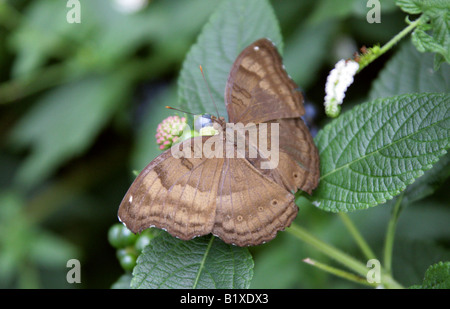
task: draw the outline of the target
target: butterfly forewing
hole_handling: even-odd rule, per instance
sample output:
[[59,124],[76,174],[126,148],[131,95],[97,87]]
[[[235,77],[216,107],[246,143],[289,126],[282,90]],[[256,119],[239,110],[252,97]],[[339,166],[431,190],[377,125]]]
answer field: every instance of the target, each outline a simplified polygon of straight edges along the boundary
[[234,63],[230,73],[225,91],[225,102],[229,118],[229,122],[235,123],[240,122],[245,124],[250,122],[258,123],[276,119],[299,117],[304,115],[303,98],[296,85],[287,74],[283,67],[281,58],[275,46],[268,39],[260,39],[243,50]]
[[[281,58],[275,46],[268,39],[260,39],[243,50],[236,60],[230,73],[225,92],[225,102],[229,116],[230,122],[257,123],[279,123],[279,163],[277,168],[273,170],[264,170],[260,168],[261,162],[268,158],[260,155],[256,158],[247,157],[250,162],[265,175],[284,187],[289,191],[294,192],[300,189],[311,194],[313,189],[317,187],[319,176],[319,158],[317,149],[306,125],[300,117],[304,114],[303,98],[296,85],[284,70]],[[270,125],[267,135],[270,148]],[[253,145],[259,150],[259,145]]]

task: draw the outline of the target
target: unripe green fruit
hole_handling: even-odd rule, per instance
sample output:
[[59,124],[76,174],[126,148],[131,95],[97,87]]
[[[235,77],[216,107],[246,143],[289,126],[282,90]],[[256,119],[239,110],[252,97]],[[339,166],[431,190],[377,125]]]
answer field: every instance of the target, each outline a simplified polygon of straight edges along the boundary
[[133,249],[126,248],[124,249],[119,249],[116,254],[120,264],[122,268],[126,271],[132,271],[133,269],[136,265],[137,256]]
[[115,248],[118,249],[123,248],[130,245],[134,245],[138,237],[138,236],[133,233],[122,224],[119,223],[112,225],[108,232],[108,240],[111,245]]

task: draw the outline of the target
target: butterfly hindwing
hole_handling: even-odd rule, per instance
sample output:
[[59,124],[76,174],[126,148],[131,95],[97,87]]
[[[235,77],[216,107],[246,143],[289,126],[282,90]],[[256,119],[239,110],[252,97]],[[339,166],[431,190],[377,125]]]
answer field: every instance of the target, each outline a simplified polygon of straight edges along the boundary
[[270,180],[260,173],[246,159],[225,159],[219,183],[217,201],[217,212],[213,232],[226,242],[242,246],[255,245],[266,242],[274,238],[278,232],[291,224],[292,220],[297,216],[298,208],[294,202],[294,196],[280,186]]
[[[135,180],[125,196],[119,208],[119,218],[132,231],[136,233],[150,227],[158,227],[166,230],[172,235],[185,240],[210,233],[214,224],[216,192],[220,174],[220,169],[223,164],[223,159],[217,158],[210,159],[206,158],[177,158],[172,155],[171,148],[159,156],[147,166]],[[182,142],[182,147],[193,147],[195,139],[202,139],[202,136]]]

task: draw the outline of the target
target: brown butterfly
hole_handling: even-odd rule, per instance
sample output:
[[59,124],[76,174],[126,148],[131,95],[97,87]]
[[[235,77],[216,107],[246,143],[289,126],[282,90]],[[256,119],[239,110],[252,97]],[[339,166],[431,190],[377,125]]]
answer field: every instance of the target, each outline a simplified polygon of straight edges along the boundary
[[[230,136],[222,134],[211,136],[194,137],[178,144],[181,155],[175,157],[170,148],[154,159],[137,177],[121,202],[118,214],[120,219],[134,234],[152,226],[163,229],[174,236],[184,240],[211,233],[221,238],[224,242],[241,246],[253,246],[272,240],[279,231],[290,225],[298,212],[293,193],[300,189],[310,194],[317,187],[319,176],[319,158],[317,149],[307,127],[300,117],[304,114],[303,97],[284,69],[281,58],[272,42],[266,39],[260,39],[244,49],[233,64],[225,90],[225,102],[230,123],[238,123],[260,125],[278,123],[279,131],[279,159],[277,168],[261,169],[261,163],[268,160],[255,144],[246,145],[244,157],[239,157],[237,145],[229,142],[235,157],[183,156],[186,150],[195,151],[195,145],[205,145],[221,138],[226,144]],[[225,119],[210,116],[211,120],[225,130]],[[248,153],[251,147],[256,148],[257,156],[250,158]]]

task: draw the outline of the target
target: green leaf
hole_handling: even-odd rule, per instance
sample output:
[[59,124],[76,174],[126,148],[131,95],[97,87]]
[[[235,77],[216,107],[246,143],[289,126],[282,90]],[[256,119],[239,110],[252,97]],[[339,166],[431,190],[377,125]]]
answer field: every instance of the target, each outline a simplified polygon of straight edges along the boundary
[[[78,248],[64,239],[60,236],[49,232],[33,224],[33,220],[29,215],[25,199],[18,191],[6,189],[0,191],[0,236],[0,278],[0,287],[4,288],[16,286],[27,288],[35,288],[39,286],[37,281],[28,281],[39,268],[48,270],[58,270],[65,269],[67,261],[72,258],[80,258],[81,254]],[[55,278],[60,285],[66,283],[65,276],[60,278]],[[19,279],[19,283],[14,281]]]
[[138,258],[137,265],[133,271],[132,288],[219,288],[226,289],[235,288],[239,289],[248,288],[253,274],[253,261],[248,249],[225,244],[219,239],[211,235],[197,238],[190,241],[184,241],[173,237],[166,233],[162,233],[151,241]]
[[437,190],[438,190],[445,181],[450,175],[450,153],[448,153],[440,158],[438,162],[433,165],[433,168],[425,172],[425,174],[417,179],[414,183],[407,187],[402,203],[403,206],[407,205],[422,199],[433,194]]
[[127,93],[129,84],[126,75],[114,74],[110,76],[101,76],[85,78],[79,82],[55,88],[39,99],[27,114],[23,116],[11,133],[10,140],[17,148],[30,147],[32,151],[17,173],[15,181],[20,185],[31,186],[48,176],[58,167],[69,159],[80,154],[90,146],[100,131],[115,111]]
[[331,0],[322,0],[317,2],[318,3],[315,9],[312,13],[309,18],[309,23],[315,23],[333,19],[342,19],[349,16],[356,10],[359,5],[360,1],[354,0],[343,0],[339,1]]
[[36,1],[31,3],[26,8],[23,13],[25,22],[21,22],[18,28],[13,31],[8,39],[9,46],[16,52],[15,60],[12,66],[12,76],[16,77],[31,72],[38,67],[44,65],[47,58],[51,56],[59,56],[68,50],[62,50],[62,37],[66,36],[71,28],[75,30],[65,19],[67,12],[65,5],[61,5],[53,1]]
[[[450,251],[436,242],[429,239],[418,239],[413,236],[407,235],[404,232],[403,235],[396,237],[394,248],[393,264],[392,268],[394,277],[405,286],[409,286],[423,282],[424,274],[431,264],[437,263],[440,261],[445,261],[450,259]],[[414,224],[414,222],[405,222],[407,218],[402,217],[408,213],[404,212],[401,219],[405,224]],[[445,238],[448,234],[442,234]]]
[[411,0],[397,0],[396,3],[404,12],[411,14],[420,14],[422,11],[418,3],[415,2],[417,1]]
[[130,283],[132,279],[132,275],[130,273],[126,273],[121,276],[120,276],[116,282],[112,284],[111,289],[130,289]]
[[303,89],[311,85],[317,78],[319,69],[323,62],[329,55],[329,49],[331,48],[332,36],[336,34],[337,24],[331,21],[326,21],[305,26],[303,23],[297,28],[292,36],[290,41],[286,43],[283,61],[286,67],[287,72],[291,75],[292,79]]
[[[440,92],[445,93],[450,91],[450,66],[444,63],[439,70],[433,70],[433,53],[420,53],[413,45],[410,41],[406,41],[400,48],[393,57],[389,60],[372,85],[369,98],[374,99],[378,98],[410,93],[433,92]],[[450,175],[449,164],[450,157],[448,153],[437,162],[431,170],[427,171],[411,185],[407,188],[401,205],[406,205],[423,198],[433,193],[443,182]]]
[[128,60],[133,57],[134,52],[145,44],[150,43],[157,54],[164,50],[164,57],[158,56],[162,62],[184,51],[190,40],[197,32],[215,6],[214,1],[202,0],[194,0],[187,2],[172,1],[154,2],[147,8],[136,14],[125,14],[114,8],[114,3],[109,0],[81,1],[81,24],[71,24],[66,21],[66,15],[69,10],[66,6],[66,2],[50,1],[31,1],[23,13],[25,22],[20,23],[18,28],[10,34],[9,44],[16,54],[12,69],[12,76],[17,77],[32,72],[37,68],[44,65],[49,58],[66,59],[73,56],[79,61],[77,69],[90,71],[94,68],[103,68],[107,67],[115,70],[124,58]]
[[433,54],[429,53],[419,53],[410,42],[405,42],[400,48],[396,54],[389,60],[372,85],[369,98],[372,99],[410,93],[433,92],[450,92],[450,66],[447,64],[442,65],[438,71],[433,71]]
[[[221,116],[227,116],[224,100],[225,87],[232,64],[241,51],[257,39],[265,37],[270,39],[276,44],[280,51],[282,50],[282,40],[277,20],[269,3],[265,0],[251,0],[245,1],[231,0],[222,2],[203,29],[196,44],[192,46],[183,64],[178,83],[179,89],[179,104],[184,109],[196,114],[205,113],[216,114],[216,110],[207,90],[208,85],[211,90],[211,94]],[[203,79],[199,69],[199,64],[203,67],[206,83]]]
[[432,94],[426,93],[405,95],[376,100],[358,106],[327,125],[315,138],[319,151],[321,164],[321,174],[319,186],[312,197],[314,204],[324,210],[335,212],[363,209],[384,203],[398,194],[433,165],[444,154],[449,146],[450,112],[449,106],[450,94]]
[[437,70],[444,60],[450,63],[450,23],[448,22],[450,18],[450,7],[447,0],[430,0],[426,1],[420,0],[398,0],[396,4],[404,11],[410,14],[423,14],[422,18],[425,18],[429,22],[419,24],[412,34],[412,41],[416,47],[421,52],[436,52],[434,68]]
[[444,0],[425,0],[427,1],[419,0],[396,0],[396,5],[398,6],[404,11],[410,14],[419,14],[429,9],[437,8],[440,9],[448,9],[448,1]]
[[425,277],[422,285],[415,285],[410,288],[423,289],[450,289],[450,262],[446,262],[440,262],[429,267],[425,274]]

